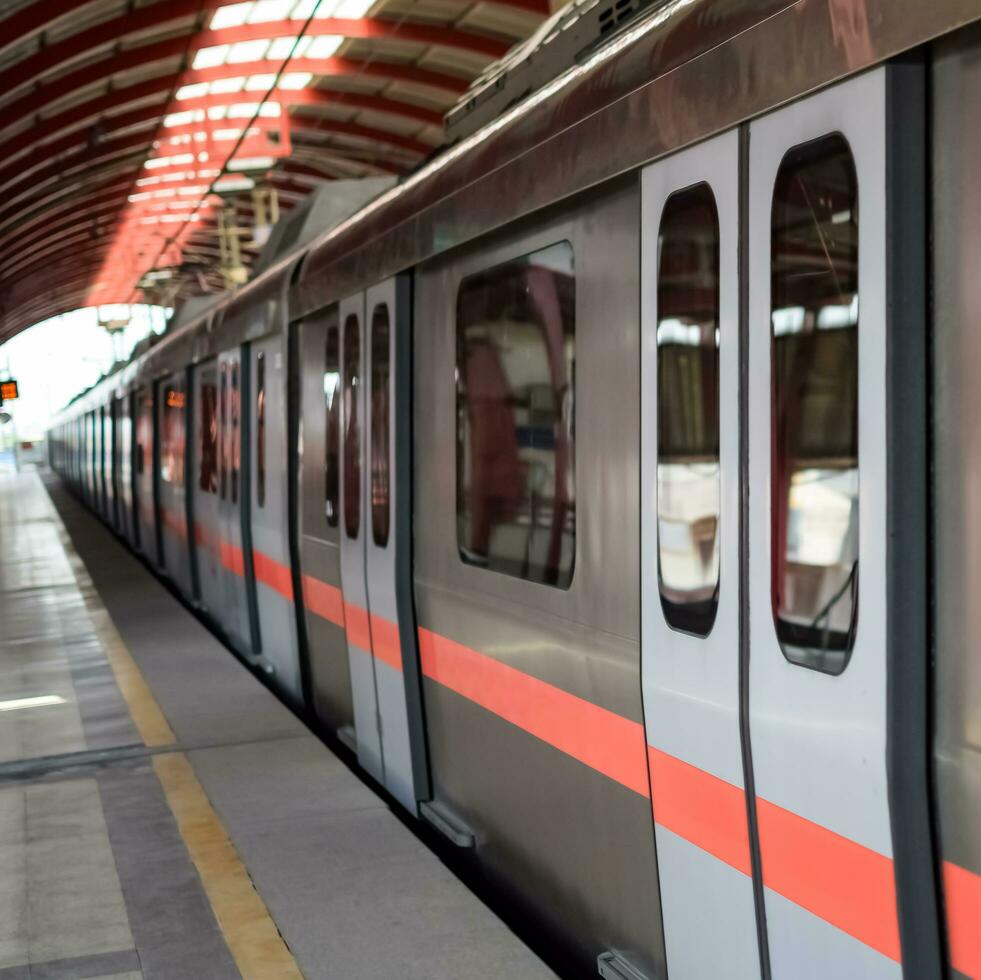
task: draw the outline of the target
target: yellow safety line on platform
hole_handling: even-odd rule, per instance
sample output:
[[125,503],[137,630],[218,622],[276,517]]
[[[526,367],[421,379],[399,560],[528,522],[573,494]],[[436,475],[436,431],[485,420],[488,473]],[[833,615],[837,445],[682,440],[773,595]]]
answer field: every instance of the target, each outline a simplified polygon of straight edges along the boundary
[[186,846],[197,869],[229,949],[243,978],[247,980],[283,980],[302,979],[302,974],[212,807],[189,762],[183,752],[154,756],[153,764]]
[[[234,847],[183,751],[153,756],[152,763],[185,844],[195,866],[231,954],[244,980],[303,980],[302,974]],[[137,730],[147,747],[175,746],[177,739],[109,614],[98,598],[98,593],[61,520],[58,533],[90,619]]]
[[176,737],[105,608],[98,599],[95,587],[80,557],[74,548],[64,529],[60,537],[94,630],[99,640],[134,724],[144,744],[148,747],[160,747],[176,744]]

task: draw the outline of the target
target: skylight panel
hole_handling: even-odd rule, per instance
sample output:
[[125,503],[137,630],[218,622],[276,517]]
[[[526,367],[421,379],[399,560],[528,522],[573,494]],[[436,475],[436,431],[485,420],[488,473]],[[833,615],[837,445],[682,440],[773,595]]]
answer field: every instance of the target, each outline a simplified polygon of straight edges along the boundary
[[231,119],[236,118],[250,118],[260,110],[260,103],[256,102],[250,103],[243,102],[229,106],[227,109],[227,118]]
[[302,52],[309,44],[309,39],[303,38],[298,43],[296,35],[274,39],[271,43],[265,57],[276,60],[282,60],[290,56],[294,51],[294,45],[296,45],[295,55],[300,56]]
[[254,6],[254,2],[242,2],[218,8],[214,14],[210,23],[210,29],[214,30],[231,27],[239,26],[247,22],[248,17]]
[[266,56],[270,43],[268,39],[258,39],[237,43],[232,45],[227,58],[227,63],[242,63],[263,60]]
[[195,83],[181,87],[177,90],[176,97],[177,101],[198,98],[202,97],[208,93],[208,83]]
[[308,85],[312,78],[312,74],[307,72],[299,72],[295,73],[284,73],[281,77],[279,83],[279,88],[286,90],[299,90],[304,88]]
[[341,0],[337,3],[333,16],[340,18],[355,19],[359,19],[363,17],[373,4],[375,0]]
[[226,165],[228,171],[263,170],[271,168],[275,162],[272,157],[240,157],[228,161]]
[[[294,20],[307,20],[317,7],[317,0],[297,0],[291,11],[290,18]],[[334,5],[333,0],[324,0],[320,7],[327,7],[332,9]]]
[[226,192],[252,189],[255,185],[254,180],[246,176],[236,176],[229,178],[224,178],[215,184],[215,192]]
[[153,169],[170,165],[178,165],[192,163],[194,159],[193,154],[180,154],[175,156],[165,157],[158,157],[146,161],[145,165],[147,169]]
[[237,93],[245,86],[246,80],[246,76],[238,76],[230,78],[216,80],[210,83],[208,90],[211,94],[220,94]]
[[192,110],[178,112],[169,114],[164,117],[163,123],[165,127],[175,127],[185,125],[194,121],[196,113]]
[[275,74],[270,73],[254,74],[246,80],[245,87],[246,91],[268,91],[273,85],[275,81]]
[[257,0],[249,17],[249,23],[258,23],[278,21],[288,19],[294,0]]
[[336,52],[343,42],[344,38],[334,35],[324,35],[312,39],[312,41],[308,49],[306,56],[312,58],[329,58]]
[[193,63],[193,68],[198,69],[219,66],[224,64],[229,51],[230,45],[223,44],[202,48],[196,53]]

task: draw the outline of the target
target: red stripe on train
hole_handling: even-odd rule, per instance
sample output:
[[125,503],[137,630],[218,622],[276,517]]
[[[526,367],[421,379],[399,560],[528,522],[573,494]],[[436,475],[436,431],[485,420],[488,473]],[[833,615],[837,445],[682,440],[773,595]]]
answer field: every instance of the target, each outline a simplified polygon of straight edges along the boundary
[[171,531],[183,540],[187,540],[187,531],[186,518],[182,515],[176,513],[167,508],[161,507],[161,517],[163,526]]
[[398,625],[385,618],[371,612],[370,617],[372,646],[375,657],[400,672],[402,671],[402,653]]
[[643,796],[649,796],[649,783],[643,726],[424,628],[419,628],[420,655],[423,673],[428,677]]
[[302,578],[304,603],[310,612],[342,628],[345,628],[344,605],[343,596],[340,589],[336,587],[323,582],[312,576],[304,574]]
[[659,750],[649,746],[654,817],[657,823],[749,877],[752,873],[745,795],[743,789]]
[[[640,794],[649,794],[642,726],[478,652],[423,628],[419,630],[422,670],[426,676]],[[758,808],[764,880],[767,887],[895,961],[901,960],[893,867],[891,859],[760,798]],[[751,874],[744,790],[658,750],[650,749],[655,821],[743,873]]]
[[893,960],[901,962],[901,955],[893,862],[890,858],[763,799],[757,798],[757,810],[764,884],[784,897]]
[[291,602],[293,601],[293,592],[291,572],[287,567],[257,549],[253,549],[253,564],[256,581],[264,584],[279,593]]
[[372,650],[371,636],[368,613],[362,607],[345,601],[344,609],[347,638],[349,643],[370,654]]
[[219,558],[222,564],[226,569],[243,578],[245,574],[244,553],[242,548],[220,540],[219,543]]
[[206,548],[218,556],[219,560],[224,568],[239,576],[244,576],[244,555],[241,548],[227,542],[217,534],[212,534],[208,528],[199,522],[195,522],[195,540],[197,544]]
[[[644,797],[650,794],[647,770],[640,748],[646,743],[642,726],[427,629],[418,629],[423,674]],[[893,860],[762,798],[756,798],[765,886],[894,961],[901,962]],[[652,803],[655,822],[746,875],[751,874],[743,789],[672,756],[648,746],[654,791]],[[397,624],[372,614],[344,600],[340,589],[304,575],[304,595],[311,612],[345,628],[352,645],[373,653],[397,669],[403,669]],[[951,965],[968,976],[981,978],[981,877],[947,861],[943,868]],[[290,569],[254,550],[256,577],[293,601]],[[245,574],[241,550],[217,540],[223,564],[240,575]],[[181,520],[164,511],[164,523],[180,534],[184,529]],[[198,542],[207,534],[197,526]]]
[[981,876],[945,860],[943,867],[943,881],[946,909],[950,962],[955,969],[972,978],[981,978]]
[[[893,860],[762,798],[756,798],[764,885],[773,891],[898,963],[901,959]],[[742,788],[650,747],[655,822],[747,875],[751,874],[745,796]]]

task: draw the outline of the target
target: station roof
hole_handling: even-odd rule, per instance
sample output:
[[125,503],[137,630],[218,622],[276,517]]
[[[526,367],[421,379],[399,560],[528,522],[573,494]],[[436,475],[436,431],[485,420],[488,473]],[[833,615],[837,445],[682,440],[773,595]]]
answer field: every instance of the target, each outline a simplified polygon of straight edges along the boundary
[[[533,32],[549,13],[549,0],[21,0],[0,0],[0,341],[44,318],[76,308],[220,290],[218,221],[230,200],[248,221],[255,187],[273,187],[282,210],[294,205],[325,180],[408,173],[443,143],[443,115],[487,66]],[[243,262],[255,254],[246,247]]]

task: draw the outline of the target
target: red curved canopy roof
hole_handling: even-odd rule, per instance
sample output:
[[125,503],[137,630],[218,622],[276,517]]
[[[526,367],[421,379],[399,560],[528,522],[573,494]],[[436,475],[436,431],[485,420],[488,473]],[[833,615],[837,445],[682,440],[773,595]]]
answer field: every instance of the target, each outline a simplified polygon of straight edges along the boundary
[[275,187],[281,209],[288,209],[327,179],[406,173],[438,148],[443,139],[441,119],[477,74],[535,29],[550,12],[547,0],[21,0],[0,0],[0,342],[41,319],[82,306],[139,300],[139,284],[149,270],[171,269],[173,289],[185,294],[219,288],[217,213],[230,197],[247,218],[251,209],[250,182]]

